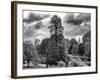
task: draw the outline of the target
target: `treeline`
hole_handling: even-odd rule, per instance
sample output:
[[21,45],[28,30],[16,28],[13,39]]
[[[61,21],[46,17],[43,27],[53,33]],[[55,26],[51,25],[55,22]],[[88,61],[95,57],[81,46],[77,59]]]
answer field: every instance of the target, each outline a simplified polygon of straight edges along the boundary
[[[51,60],[56,59],[57,56],[64,55],[61,53],[64,53],[64,49],[65,50],[63,46],[63,43],[58,44],[58,45],[62,45],[61,46],[57,48],[55,42],[49,41],[48,40],[50,39],[44,39],[41,44],[42,45],[37,44],[39,45],[33,45],[32,41],[24,41],[23,44],[23,64],[27,63],[29,68],[29,63],[31,62],[36,65],[39,64],[46,64],[46,60],[47,54],[44,53],[49,52],[49,55],[48,55]],[[91,32],[89,31],[86,33],[85,33],[82,39],[82,43],[81,43],[77,41],[73,38],[71,40],[67,39],[64,39],[64,44],[66,44],[66,49],[68,54],[65,55],[67,56],[69,54],[75,55],[89,57],[85,60],[90,61],[91,59]],[[48,49],[46,45],[47,43],[48,41],[50,45],[51,44],[53,43],[54,44],[50,46],[49,44],[50,49],[49,47]],[[51,54],[55,54],[52,56],[56,58],[54,58],[50,57],[53,55]],[[59,49],[59,55],[57,50],[57,49]]]
[[[69,54],[74,54],[72,55],[76,54],[75,55],[85,56],[90,58],[91,56],[91,32],[89,31],[83,35],[82,42],[78,41],[77,41],[73,38],[69,41],[69,45],[68,50]],[[68,41],[68,40],[67,39],[67,41]]]

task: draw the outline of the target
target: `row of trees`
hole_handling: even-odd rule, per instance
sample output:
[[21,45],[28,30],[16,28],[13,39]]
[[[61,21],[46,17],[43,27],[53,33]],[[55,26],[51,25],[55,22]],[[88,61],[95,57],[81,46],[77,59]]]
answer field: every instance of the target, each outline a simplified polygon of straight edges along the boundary
[[[38,44],[39,40],[36,40],[35,45],[32,45],[34,44],[30,41],[27,41],[23,43],[23,54],[24,52],[23,59],[24,57],[23,61],[24,63],[26,62],[28,63],[28,67],[29,67],[29,63],[32,61],[36,66],[40,61],[40,63],[44,62],[47,66],[48,68],[48,64],[51,65],[57,65],[58,61],[64,61],[67,65],[68,61],[68,58],[66,60],[66,56],[67,58],[69,53],[70,54],[74,54],[72,55],[76,54],[80,56],[84,56],[83,55],[90,57],[91,55],[91,48],[90,50],[91,44],[90,46],[91,38],[90,39],[91,34],[90,31],[88,32],[84,35],[82,40],[83,42],[81,43],[77,41],[73,38],[70,40],[64,38],[63,31],[64,29],[62,25],[60,17],[59,17],[56,15],[54,15],[51,19],[50,23],[51,25],[50,27],[49,25],[49,30],[51,34],[51,37],[49,38],[44,39],[41,44],[41,45]],[[42,61],[43,60],[45,61]]]
[[[55,44],[54,43],[56,42],[53,43],[55,45],[49,46],[51,48],[48,50],[47,46],[44,45],[47,45],[48,40],[49,40],[49,45],[50,44],[52,44],[52,41],[50,41],[49,39],[45,39],[43,40],[41,45],[37,45],[36,49],[35,47],[31,41],[27,41],[23,42],[23,54],[24,52],[23,59],[23,63],[27,63],[29,68],[29,64],[30,62],[37,63],[35,62],[44,63],[46,64],[46,54],[40,54],[42,53],[46,53],[45,50],[45,49],[50,52],[49,55],[49,56],[52,55],[52,52],[55,53],[59,53],[57,51],[58,48],[60,53],[61,53],[64,51],[64,47],[59,47],[57,48]],[[87,60],[90,60],[91,54],[91,40],[90,35],[91,35],[90,31],[88,32],[84,35],[82,40],[84,41],[81,43],[80,43],[73,38],[71,40],[67,39],[64,39],[64,41],[66,45],[66,49],[67,49],[69,54],[77,55],[82,56],[84,55],[85,56],[90,58]],[[52,61],[53,59],[49,57]],[[54,56],[56,57],[57,55],[57,54]]]
[[91,59],[91,32],[89,31],[83,35],[82,42],[81,43],[75,40],[74,38],[70,40],[70,45],[69,43],[70,46],[68,48],[69,55],[70,54],[82,56],[88,57],[88,59],[86,60],[90,61]]

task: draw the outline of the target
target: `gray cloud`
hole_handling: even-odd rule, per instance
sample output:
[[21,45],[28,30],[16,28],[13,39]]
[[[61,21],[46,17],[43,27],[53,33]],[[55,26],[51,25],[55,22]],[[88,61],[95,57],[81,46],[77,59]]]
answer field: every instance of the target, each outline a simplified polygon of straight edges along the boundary
[[84,22],[89,22],[91,18],[91,15],[88,13],[81,13],[77,16],[74,15],[74,13],[68,13],[70,14],[66,16],[65,19],[65,23],[71,24],[74,25],[79,25]]
[[26,26],[28,27],[24,26],[24,32],[23,30],[24,35],[24,38],[28,38],[33,36],[34,32],[34,27],[32,26]]
[[35,29],[40,29],[43,25],[44,24],[40,21],[35,24]]
[[[74,37],[78,35],[82,35],[91,29],[90,20],[91,22],[91,15],[87,13],[85,14],[81,13],[78,15],[76,17],[74,13],[72,13],[69,15],[68,16],[69,13],[67,13],[66,17],[62,21],[63,24],[62,24],[64,27],[64,36]],[[50,24],[50,19],[49,15],[48,17],[45,15],[46,16],[42,15],[44,16],[35,13],[36,14],[33,13],[30,14],[35,18],[29,18],[29,16],[26,20],[25,22],[24,20],[25,26],[24,31],[24,35],[25,39],[28,38],[32,38],[33,41],[33,36],[34,36],[36,32],[34,31],[38,30],[36,31],[40,30],[44,30],[42,31],[47,32],[48,31],[48,27]],[[34,16],[32,15],[34,14]]]
[[30,13],[29,12],[28,18],[23,19],[23,22],[29,23],[41,20],[46,18],[50,16],[48,14],[46,15],[42,14]]
[[88,13],[82,13],[75,15],[75,13],[67,13],[67,14],[64,19],[64,30],[65,30],[64,34],[67,36],[71,36],[84,35],[84,33],[85,33],[90,30],[91,30],[91,24],[90,23],[91,19],[91,15]]
[[67,26],[67,23],[65,27],[64,25],[64,32],[66,36],[71,36],[84,35],[84,33],[85,33],[91,29],[90,26],[90,24],[84,25],[82,26],[78,25],[74,25],[68,24]]
[[74,27],[74,28],[70,30],[65,32],[65,35],[69,36],[73,36],[82,35],[91,29],[83,28]]
[[[48,31],[49,21],[41,22],[43,21],[37,21],[34,25],[33,23],[31,24],[26,24],[28,23],[24,24],[24,28],[22,29],[24,29],[23,34],[24,32],[23,36],[24,34],[24,38],[29,38],[33,37],[36,33],[37,30],[44,30],[42,31],[47,32]],[[41,34],[42,34],[42,33],[41,32]]]

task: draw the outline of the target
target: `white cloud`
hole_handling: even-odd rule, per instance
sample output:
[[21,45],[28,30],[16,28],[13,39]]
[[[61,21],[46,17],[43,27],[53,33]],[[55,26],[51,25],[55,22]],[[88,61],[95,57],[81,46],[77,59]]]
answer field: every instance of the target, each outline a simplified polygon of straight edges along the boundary
[[[34,13],[41,14],[46,15],[44,14],[49,14],[50,16],[41,20],[29,23],[24,23],[24,34],[22,34],[26,37],[24,37],[25,41],[27,39],[31,39],[34,43],[34,41],[36,38],[42,40],[43,38],[50,37],[50,36],[49,32],[48,27],[50,24],[50,20],[53,14],[54,16],[55,14],[59,16],[61,18],[63,27],[64,27],[64,36],[65,38],[69,38],[69,39],[73,37],[74,38],[77,40],[79,39],[79,36],[81,36],[86,32],[90,30],[90,22],[86,22],[79,25],[75,25],[69,24],[64,22],[65,16],[66,14],[67,16],[71,13],[64,13],[50,12],[39,12],[33,11]],[[41,21],[40,28],[36,29],[35,26],[39,21]],[[27,18],[29,13],[30,13],[30,11],[26,11],[28,12],[25,12],[24,18]],[[76,19],[77,17],[79,14],[80,13],[73,13],[73,14]]]

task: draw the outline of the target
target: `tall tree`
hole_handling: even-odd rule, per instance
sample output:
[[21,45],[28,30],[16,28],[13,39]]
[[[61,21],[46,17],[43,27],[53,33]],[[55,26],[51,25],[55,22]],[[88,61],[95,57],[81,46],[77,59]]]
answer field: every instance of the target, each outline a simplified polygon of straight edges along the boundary
[[78,50],[78,54],[82,56],[85,54],[85,50],[84,45],[85,44],[81,43],[80,42]]
[[69,54],[77,54],[78,47],[78,43],[73,37],[70,41],[70,45],[69,50],[68,49]]
[[49,26],[50,34],[51,32],[51,37],[48,39],[44,39],[42,42],[41,47],[44,49],[40,50],[46,54],[46,58],[47,60],[46,59],[47,66],[48,68],[48,64],[51,65],[57,65],[57,62],[60,60],[62,60],[66,62],[65,57],[65,46],[63,40],[64,42],[63,30],[63,26],[62,26],[60,17],[59,17],[56,15],[54,15],[51,19],[50,24],[51,22],[51,26]]
[[31,62],[32,60],[33,49],[33,45],[31,41],[27,41],[23,42],[23,54],[24,62],[26,59],[28,66],[26,67],[29,67],[30,60]]
[[71,45],[77,45],[78,43],[73,37],[70,42]]
[[91,31],[88,31],[88,32],[84,34],[83,39],[83,43],[85,47],[85,55],[89,57],[91,57]]

